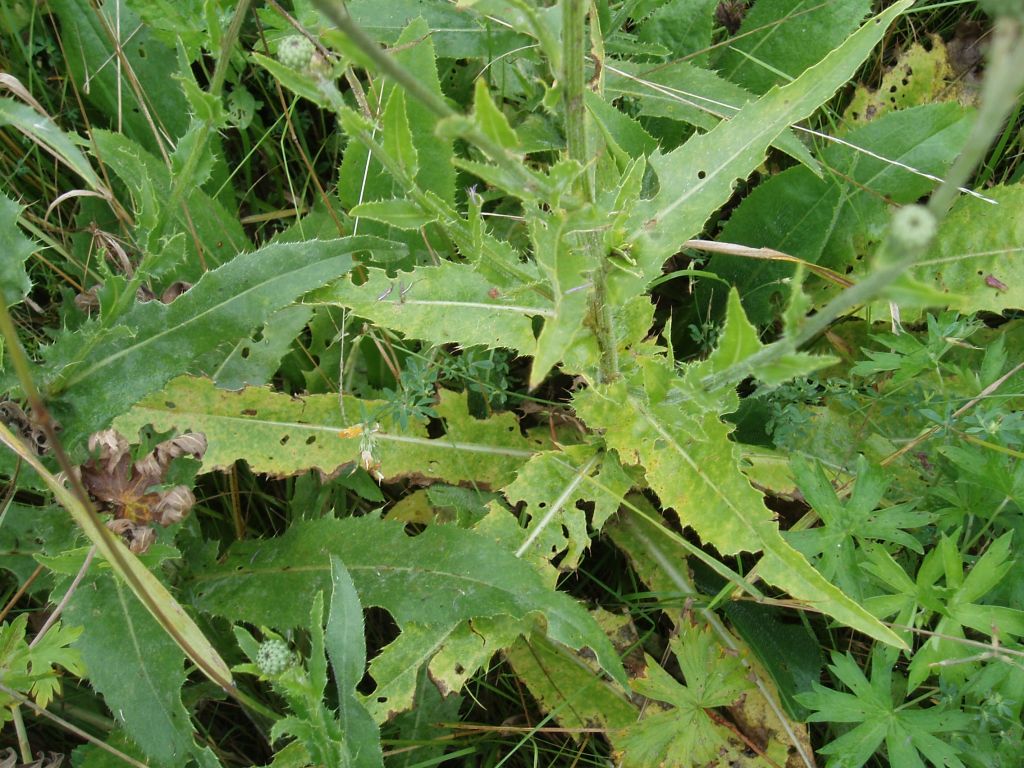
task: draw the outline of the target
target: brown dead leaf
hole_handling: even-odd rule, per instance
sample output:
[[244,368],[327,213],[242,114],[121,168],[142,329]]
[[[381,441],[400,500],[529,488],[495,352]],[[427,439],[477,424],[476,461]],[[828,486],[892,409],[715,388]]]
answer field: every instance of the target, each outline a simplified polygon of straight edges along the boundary
[[123,537],[133,552],[145,552],[156,538],[150,524],[168,526],[183,519],[196,501],[189,487],[180,486],[154,491],[150,489],[163,483],[173,460],[188,455],[201,460],[207,449],[206,437],[200,433],[190,433],[160,443],[148,454],[137,461],[132,460],[130,443],[116,430],[106,430],[92,435],[89,440],[89,450],[99,454],[82,465],[79,470],[81,481],[92,497],[114,516],[108,527]]

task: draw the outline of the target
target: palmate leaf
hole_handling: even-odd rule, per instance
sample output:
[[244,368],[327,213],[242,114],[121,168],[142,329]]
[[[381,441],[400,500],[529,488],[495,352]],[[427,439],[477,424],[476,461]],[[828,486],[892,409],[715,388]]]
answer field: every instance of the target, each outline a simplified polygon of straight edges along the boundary
[[648,656],[644,674],[633,682],[633,688],[646,698],[671,704],[671,709],[652,713],[635,725],[612,737],[617,752],[625,753],[623,764],[643,768],[658,768],[664,765],[704,765],[729,747],[735,738],[730,730],[712,720],[707,711],[720,707],[728,707],[752,689],[746,670],[735,655],[728,654],[716,641],[710,629],[684,622],[680,627],[681,634],[670,641],[670,646],[684,676],[686,685],[680,683]]
[[636,245],[633,252],[646,279],[656,277],[664,260],[676,252],[681,243],[699,233],[709,215],[728,200],[735,180],[746,176],[761,163],[770,144],[788,126],[810,114],[847,81],[881,38],[890,23],[911,4],[911,0],[900,0],[868,22],[819,62],[786,87],[774,89],[756,102],[747,105],[730,121],[720,123],[708,133],[693,137],[683,146],[667,155],[653,154],[650,161],[658,176],[660,191],[633,214],[631,226]]
[[110,420],[190,366],[191,361],[227,341],[240,339],[265,320],[269,314],[291,303],[299,296],[346,273],[352,264],[351,253],[363,247],[358,237],[334,240],[271,245],[238,257],[218,269],[207,273],[194,287],[167,306],[157,301],[134,305],[121,319],[114,334],[99,332],[83,341],[83,333],[63,336],[49,352],[50,357],[66,363],[49,385],[48,394],[65,429],[64,438],[70,445],[108,424]]
[[508,347],[524,353],[532,351],[535,344],[532,328],[531,315],[553,316],[554,312],[549,303],[530,290],[513,295],[494,286],[472,266],[443,261],[437,266],[419,267],[390,278],[385,270],[367,268],[367,280],[358,286],[347,280],[340,281],[309,298],[311,302],[346,306],[360,316],[413,338],[440,344],[455,342],[464,346]]
[[228,467],[238,460],[245,460],[254,472],[283,476],[315,469],[328,473],[362,462],[361,452],[368,447],[379,472],[388,480],[410,477],[455,483],[472,482],[499,487],[510,481],[518,467],[533,455],[535,446],[520,434],[514,414],[504,413],[479,421],[468,414],[465,394],[444,391],[435,409],[447,429],[444,435],[430,439],[424,426],[415,423],[403,432],[378,431],[364,437],[361,419],[370,417],[384,405],[384,401],[367,401],[345,395],[343,401],[347,418],[342,417],[338,395],[312,395],[300,398],[252,387],[236,392],[218,389],[207,379],[180,377],[115,421],[116,428],[124,434],[134,434],[147,423],[159,430],[203,431],[209,443],[203,466],[204,472]]
[[[200,609],[229,618],[282,627],[299,625],[306,621],[306,609],[315,593],[325,588],[331,576],[330,555],[343,559],[363,607],[382,607],[389,612],[403,633],[385,649],[370,668],[379,689],[371,698],[378,719],[411,705],[417,668],[440,652],[450,636],[469,638],[490,628],[508,640],[510,620],[515,634],[523,630],[517,624],[543,617],[550,638],[576,649],[589,647],[607,672],[624,685],[626,676],[610,642],[583,608],[566,595],[551,591],[534,568],[485,536],[453,526],[430,526],[417,536],[408,536],[402,524],[365,517],[296,523],[279,539],[235,543],[222,563],[202,568],[194,574],[189,589]],[[388,657],[399,653],[403,658],[392,665]],[[402,677],[402,686],[391,685],[395,677]],[[487,635],[478,635],[475,642],[487,641]]]

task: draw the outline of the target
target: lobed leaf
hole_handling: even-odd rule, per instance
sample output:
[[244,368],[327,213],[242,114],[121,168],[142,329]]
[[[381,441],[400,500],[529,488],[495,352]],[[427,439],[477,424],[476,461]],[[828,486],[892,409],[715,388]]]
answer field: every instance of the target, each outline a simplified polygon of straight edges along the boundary
[[[188,588],[201,609],[227,618],[280,626],[297,626],[306,620],[304,607],[330,578],[330,555],[343,559],[364,607],[378,606],[387,610],[403,632],[397,641],[383,651],[373,668],[378,671],[399,648],[403,658],[417,657],[416,667],[430,660],[458,626],[469,620],[478,630],[487,625],[481,620],[506,617],[517,622],[537,616],[546,620],[548,637],[576,649],[590,647],[604,669],[618,681],[625,683],[624,671],[609,641],[581,606],[564,594],[550,591],[534,568],[485,536],[453,526],[430,526],[417,536],[408,536],[403,524],[366,518],[295,522],[283,536],[273,540],[237,542],[222,563],[198,569]],[[394,711],[410,703],[416,675],[411,676],[401,691],[391,690],[385,701],[375,701],[378,712]],[[379,687],[387,688],[390,681],[374,675]],[[395,665],[402,670],[410,667],[407,661]],[[402,642],[407,631],[412,642]],[[398,706],[388,705],[393,698]]]
[[438,344],[455,343],[465,346],[508,347],[522,352],[531,351],[535,345],[531,316],[553,316],[552,308],[533,292],[513,292],[496,287],[472,266],[443,261],[440,265],[421,267],[390,277],[384,269],[365,269],[366,281],[358,285],[344,279],[310,297],[311,303],[338,304],[348,307],[360,316],[414,338]]
[[73,359],[49,385],[49,394],[65,430],[65,440],[72,444],[108,424],[112,418],[189,367],[192,360],[225,342],[245,337],[271,313],[287,305],[306,292],[319,287],[346,273],[352,264],[351,253],[363,248],[359,238],[344,238],[339,240],[270,245],[241,256],[207,274],[192,288],[167,306],[157,301],[134,305],[120,320],[118,333],[98,335],[83,350],[81,334],[65,336],[58,343],[60,350]]
[[376,468],[387,481],[411,477],[432,481],[473,482],[499,487],[510,481],[518,467],[533,455],[532,445],[520,433],[513,413],[498,414],[487,420],[478,420],[467,414],[466,395],[444,391],[435,409],[446,431],[443,436],[430,438],[424,425],[414,424],[404,431],[364,431],[373,428],[360,420],[372,417],[385,403],[334,394],[293,397],[253,386],[237,392],[219,389],[208,379],[180,377],[114,421],[118,430],[132,434],[149,423],[157,429],[204,432],[209,445],[204,458],[204,472],[226,468],[243,459],[254,472],[285,476],[315,469],[327,474],[363,463],[362,450],[369,450]]

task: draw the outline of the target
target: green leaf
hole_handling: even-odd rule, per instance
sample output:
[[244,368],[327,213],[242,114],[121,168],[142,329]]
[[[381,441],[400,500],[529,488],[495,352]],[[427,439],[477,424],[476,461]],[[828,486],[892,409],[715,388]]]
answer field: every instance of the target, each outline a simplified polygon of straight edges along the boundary
[[252,61],[271,75],[283,86],[297,95],[323,108],[331,107],[331,101],[327,94],[319,88],[319,77],[306,72],[297,70],[282,63],[274,58],[254,51],[249,54]]
[[32,287],[24,264],[37,249],[34,243],[22,234],[17,223],[23,208],[4,194],[0,192],[0,251],[4,256],[0,263],[0,289],[5,304],[10,307],[20,302],[27,294]]
[[[383,401],[365,401],[351,396],[314,395],[298,398],[254,387],[235,392],[216,388],[210,380],[180,377],[115,421],[116,428],[131,435],[147,423],[162,431],[171,429],[203,432],[209,442],[203,465],[204,472],[227,468],[243,458],[254,472],[285,476],[315,469],[327,474],[366,463],[362,454],[365,449],[370,455],[372,467],[390,481],[417,476],[450,483],[473,482],[499,487],[510,481],[518,467],[533,455],[532,445],[520,435],[514,413],[498,414],[487,420],[477,420],[467,413],[466,394],[444,392],[435,410],[446,428],[444,436],[430,438],[424,425],[412,424],[408,430],[394,432],[374,431],[367,434],[361,419],[370,417],[385,405]],[[339,404],[343,405],[347,418],[343,417]]]
[[106,569],[94,568],[92,572],[76,590],[64,613],[68,621],[86,626],[87,630],[75,644],[85,662],[92,687],[102,695],[107,706],[117,720],[122,723],[153,763],[160,766],[182,766],[190,757],[205,765],[220,765],[211,752],[196,745],[189,716],[181,700],[181,689],[186,679],[183,653],[164,630]]
[[729,742],[735,738],[731,731],[711,718],[708,710],[732,705],[751,688],[745,669],[735,655],[729,654],[717,644],[710,629],[684,622],[680,627],[681,634],[670,639],[670,646],[686,681],[685,685],[679,683],[652,658],[646,655],[645,673],[633,682],[633,689],[650,700],[661,701],[672,705],[671,709],[655,711],[622,733],[613,736],[614,744],[624,752],[626,764],[649,768],[667,765],[707,764],[728,748]]
[[[732,119],[744,105],[757,99],[754,94],[722,77],[717,72],[697,66],[687,61],[677,61],[651,69],[646,66],[614,59],[606,67],[606,91],[610,97],[623,96],[634,99],[641,114],[656,117],[661,117],[688,124],[707,132],[724,120]],[[796,159],[817,175],[821,173],[820,168],[808,150],[792,131],[785,131],[773,140],[772,146]]]
[[[405,100],[406,119],[417,160],[416,184],[422,189],[431,191],[447,204],[454,205],[455,187],[455,171],[452,166],[453,146],[451,138],[437,135],[438,117],[416,99]],[[429,90],[443,98],[434,51],[434,35],[421,16],[425,6],[418,6],[418,10],[402,20],[412,19],[394,42],[398,48],[391,55]],[[339,181],[339,194],[347,205],[396,196],[391,181],[383,172],[376,159],[368,159],[365,147],[350,144],[344,153]],[[400,151],[395,160],[408,156],[408,147],[399,147],[408,137],[394,137],[394,147]],[[395,87],[388,85],[379,97],[382,103],[390,103],[388,96]],[[379,3],[375,12],[380,15]]]
[[[69,73],[78,92],[100,115],[117,115],[124,135],[152,152],[158,152],[160,140],[155,133],[154,123],[174,139],[184,134],[189,125],[190,115],[187,102],[180,88],[168,82],[168,76],[179,68],[175,51],[154,37],[125,0],[107,3],[101,7],[85,6],[75,0],[55,0],[48,6],[60,22],[62,48]],[[118,61],[124,62],[121,66],[111,66]]]
[[904,705],[893,671],[894,654],[889,654],[876,647],[872,654],[872,671],[870,681],[863,673],[852,656],[835,654],[830,668],[837,678],[850,689],[851,693],[842,693],[815,683],[815,692],[801,695],[801,703],[816,711],[810,718],[811,722],[856,723],[855,727],[823,748],[822,753],[835,756],[852,768],[858,768],[868,762],[884,741],[892,765],[924,766],[918,754],[919,750],[935,766],[963,767],[955,748],[939,737],[973,727],[973,718],[966,713],[953,711],[941,705],[926,709]]
[[553,216],[547,217],[533,216],[528,219],[535,259],[547,281],[554,299],[554,315],[546,318],[535,345],[529,385],[531,389],[538,387],[554,366],[566,356],[571,346],[579,347],[575,354],[590,363],[596,362],[599,355],[595,337],[583,321],[587,314],[591,286],[586,274],[597,266],[588,263],[586,247],[580,236],[569,231],[565,221]]
[[470,265],[443,262],[436,266],[419,267],[391,278],[383,269],[366,269],[366,281],[357,286],[348,280],[340,281],[310,298],[312,302],[347,306],[360,316],[409,336],[438,344],[456,342],[463,346],[508,347],[524,352],[532,351],[535,344],[530,316],[553,316],[553,309],[533,292],[499,290]]
[[47,116],[41,114],[25,104],[3,97],[0,101],[0,125],[10,125],[23,133],[33,141],[50,151],[55,157],[74,171],[87,183],[92,190],[106,194],[106,188],[93,169],[85,156],[76,145],[82,141],[78,137],[65,133]]
[[0,422],[0,442],[16,453],[39,474],[59,504],[64,507],[118,576],[126,582],[149,613],[159,624],[165,636],[171,638],[208,678],[226,690],[235,688],[226,664],[203,633],[161,582],[123,544],[101,521],[92,508],[83,506],[76,496],[46,468],[35,454],[27,450],[4,425]]
[[[541,557],[550,560],[564,553],[559,566],[563,569],[575,569],[590,543],[586,513],[579,508],[579,502],[594,502],[591,525],[595,532],[600,531],[604,522],[617,511],[622,499],[633,483],[633,479],[622,469],[613,454],[598,457],[595,445],[564,446],[563,450],[538,453],[517,472],[515,480],[502,490],[511,505],[526,502],[525,511],[530,520],[527,528],[528,540],[533,548]],[[595,469],[599,470],[595,479],[589,476]]]
[[634,724],[640,715],[638,708],[612,685],[603,680],[576,655],[564,648],[548,641],[542,636],[535,635],[517,640],[503,655],[512,666],[518,679],[525,683],[534,699],[565,728],[600,728],[609,730],[624,729]]
[[397,160],[400,166],[410,178],[416,178],[419,166],[419,161],[414,138],[410,125],[406,105],[405,91],[399,88],[394,88],[387,103],[382,119],[384,133],[383,140],[384,151]]
[[871,10],[870,0],[836,0],[825,6],[804,0],[759,0],[746,15],[736,37],[719,57],[716,68],[725,76],[757,93],[764,93],[773,85],[784,84],[798,76],[842,44]]
[[362,607],[351,577],[340,559],[332,554],[331,559],[332,594],[325,636],[326,649],[330,658],[338,693],[340,722],[348,751],[352,757],[352,768],[375,768],[382,764],[382,758],[379,729],[369,713],[356,696],[356,688],[365,673],[366,653]]
[[699,390],[681,384],[664,362],[650,359],[628,380],[579,392],[574,400],[579,414],[593,428],[603,430],[607,444],[618,451],[623,462],[643,464],[648,482],[665,506],[675,509],[683,524],[692,526],[702,538],[724,554],[748,551],[764,553],[757,567],[762,578],[844,623],[884,642],[903,646],[901,639],[820,575],[806,559],[784,541],[771,512],[740,470],[740,448],[727,437],[732,429],[721,421],[718,414],[735,408],[733,396],[718,403],[701,402]]
[[[93,130],[92,137],[104,165],[125,183],[133,196],[137,212],[136,236],[153,250],[145,256],[146,276],[159,276],[172,271],[175,280],[197,280],[205,269],[223,264],[250,246],[250,242],[236,216],[196,186],[186,192],[182,210],[168,211],[165,204],[173,187],[173,177],[164,162],[124,135],[102,130]],[[162,217],[170,217],[170,232],[161,232],[155,228]],[[180,243],[167,243],[168,236],[175,231],[180,233]]]
[[669,59],[677,59],[685,57],[699,65],[706,66],[708,57],[706,52],[696,56],[691,56],[707,49],[711,44],[713,17],[718,0],[670,0],[666,4],[662,5],[643,21],[636,29],[637,37],[643,42],[660,44],[670,51]]
[[218,349],[196,363],[195,370],[202,371],[215,381],[218,387],[226,389],[240,389],[248,385],[263,385],[268,383],[277,371],[281,361],[312,316],[313,308],[302,305],[291,305],[273,313],[263,325],[258,334],[258,340],[248,336]]
[[365,32],[389,46],[394,45],[411,18],[423,17],[431,30],[430,35],[439,58],[448,59],[479,58],[494,59],[530,44],[530,37],[513,31],[506,26],[483,20],[446,2],[422,2],[418,0],[391,0],[383,4],[375,0],[352,0],[347,6],[353,18]]
[[[625,674],[611,644],[583,608],[566,595],[550,591],[534,568],[482,535],[452,526],[429,526],[417,536],[408,536],[403,524],[363,518],[294,523],[282,537],[270,540],[239,542],[232,546],[224,562],[197,570],[190,588],[199,608],[231,619],[293,627],[305,621],[303,608],[316,592],[323,589],[331,575],[328,551],[343,559],[364,607],[378,606],[388,610],[402,632],[397,641],[383,651],[371,670],[379,688],[387,689],[390,681],[377,674],[406,633],[412,633],[413,647],[422,649],[416,666],[434,656],[446,637],[468,620],[479,630],[484,619],[510,618],[516,622],[543,615],[550,638],[576,649],[589,647],[607,672],[624,684]],[[373,696],[375,710],[383,714],[410,706],[416,679],[414,673],[400,692],[390,689],[387,696]]]
[[389,199],[362,203],[352,207],[349,212],[350,216],[356,219],[363,217],[390,225],[399,229],[410,230],[416,230],[436,220],[436,215],[426,212],[417,204],[407,199]]
[[[101,336],[84,349],[75,350],[75,363],[62,370],[58,379],[50,382],[49,391],[70,444],[109,424],[110,420],[187,368],[191,359],[212,349],[224,341],[238,339],[263,322],[270,313],[292,302],[295,298],[346,273],[352,262],[350,254],[361,247],[358,237],[328,241],[272,245],[238,257],[214,271],[207,273],[195,286],[167,306],[157,301],[136,305],[121,318],[119,326],[131,332]],[[58,344],[82,346],[81,334],[64,336]]]
[[900,0],[857,31],[821,61],[788,86],[773,90],[756,102],[745,106],[731,121],[721,123],[708,133],[693,137],[682,147],[666,155],[654,154],[649,160],[657,173],[660,189],[656,196],[638,209],[632,218],[632,235],[637,244],[634,253],[647,280],[657,276],[663,262],[686,240],[699,233],[709,215],[729,199],[735,179],[744,177],[761,163],[769,145],[786,127],[810,114],[848,80],[884,34],[889,24],[910,5],[910,0]]
[[912,272],[917,278],[947,294],[950,306],[964,313],[983,311],[999,313],[1009,309],[1024,307],[1024,260],[1021,253],[1021,244],[1024,240],[1024,185],[996,186],[985,191],[985,195],[999,203],[995,205],[972,197],[962,197],[941,224],[932,248]]
[[[850,133],[843,141],[893,161],[889,163],[840,144],[830,145],[822,154],[823,163],[835,173],[819,179],[804,168],[791,168],[767,180],[746,197],[722,229],[721,240],[754,247],[769,247],[843,273],[862,270],[862,261],[872,242],[879,240],[891,216],[886,202],[911,203],[929,192],[936,183],[892,164],[896,162],[935,176],[942,176],[960,151],[972,121],[970,112],[950,103],[890,113]],[[795,269],[792,264],[715,254],[706,268],[738,287],[748,314],[757,325],[768,324],[786,303]],[[722,287],[702,281],[697,287],[699,305],[724,298]],[[839,288],[818,286],[816,294],[832,294]]]
[[473,117],[480,130],[493,141],[505,149],[514,150],[519,147],[520,142],[515,132],[511,127],[506,116],[492,100],[485,78],[477,78],[474,94],[474,106]]

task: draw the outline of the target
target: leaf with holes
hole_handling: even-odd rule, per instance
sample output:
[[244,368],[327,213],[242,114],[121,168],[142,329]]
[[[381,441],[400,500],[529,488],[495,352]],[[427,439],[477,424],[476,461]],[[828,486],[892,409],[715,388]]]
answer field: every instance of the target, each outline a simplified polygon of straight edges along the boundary
[[999,313],[1009,309],[1024,307],[1024,260],[1021,253],[1021,245],[1024,241],[1024,188],[1020,184],[994,187],[985,191],[986,196],[996,201],[998,206],[972,197],[962,197],[941,225],[933,246],[914,271],[918,279],[948,294],[951,306],[964,313],[983,311]]
[[[467,621],[478,632],[488,626],[507,627],[504,621],[544,620],[549,638],[575,649],[591,648],[605,671],[624,684],[626,675],[609,641],[583,608],[566,595],[551,591],[534,568],[485,536],[453,526],[430,526],[417,536],[408,536],[402,523],[366,518],[296,522],[278,539],[237,542],[222,563],[199,568],[188,587],[200,609],[234,620],[285,627],[303,625],[311,598],[329,583],[331,553],[343,559],[363,607],[382,607],[390,613],[402,633],[374,662],[371,669],[381,694],[371,695],[378,719],[411,704],[416,675],[406,676],[399,691],[381,670],[393,670],[391,677],[400,676],[413,665],[407,659],[416,658],[416,667],[434,657],[452,634]],[[391,655],[399,655],[405,660],[389,666]]]
[[392,277],[383,269],[366,269],[366,280],[358,286],[346,279],[312,295],[310,302],[346,306],[362,317],[415,338],[438,344],[455,342],[464,346],[507,347],[523,352],[531,351],[535,345],[531,317],[539,315],[549,317],[555,314],[550,304],[532,292],[510,292],[496,287],[471,266],[448,261],[435,266],[419,267]]
[[80,333],[63,335],[51,355],[63,354],[75,362],[66,366],[49,382],[48,393],[65,430],[64,439],[72,444],[108,424],[111,419],[188,368],[190,361],[226,341],[239,339],[266,320],[268,314],[291,303],[299,296],[346,273],[352,265],[351,253],[363,248],[359,238],[344,238],[332,241],[311,241],[298,244],[274,244],[239,256],[223,266],[206,274],[195,286],[167,306],[157,301],[134,305],[119,321],[117,333],[95,336],[94,343],[83,345]]
[[[920,173],[941,177],[958,155],[972,123],[972,113],[954,104],[936,104],[888,114],[850,133],[843,139],[850,144],[833,144],[822,153],[822,162],[836,173],[819,179],[804,168],[791,168],[768,179],[743,200],[723,228],[720,240],[755,247],[769,247],[845,274],[864,272],[863,262],[873,243],[880,239],[891,215],[887,201],[906,205],[929,193],[936,183]],[[770,322],[787,301],[795,268],[792,264],[717,254],[708,261],[708,269],[740,289],[744,306],[753,321],[760,326]],[[697,285],[697,304],[705,307],[710,300],[720,304],[728,289],[702,280]],[[815,291],[820,299],[834,294],[839,288],[815,281]]]
[[774,89],[757,101],[747,105],[730,121],[720,123],[708,133],[693,137],[683,146],[666,155],[654,153],[649,160],[658,176],[659,191],[653,198],[637,208],[632,218],[632,238],[636,240],[634,255],[647,281],[657,275],[665,259],[674,254],[682,243],[700,231],[708,217],[730,197],[735,180],[746,176],[761,163],[768,147],[785,128],[809,115],[846,83],[884,34],[890,23],[909,7],[911,0],[900,0],[864,25],[816,65],[785,87]]
[[313,469],[329,474],[347,466],[368,465],[389,481],[410,477],[428,481],[475,482],[498,488],[511,480],[516,470],[533,455],[536,444],[521,436],[514,414],[502,413],[480,421],[467,414],[466,395],[444,390],[435,408],[445,433],[432,439],[423,425],[413,424],[403,432],[367,431],[362,423],[385,405],[384,401],[370,401],[348,396],[342,398],[345,416],[340,409],[338,395],[313,395],[297,398],[254,387],[235,392],[218,389],[207,379],[180,377],[115,421],[120,431],[133,434],[144,425],[152,424],[156,429],[203,432],[209,441],[203,471],[229,468],[235,461],[245,460],[254,472],[285,476]]

